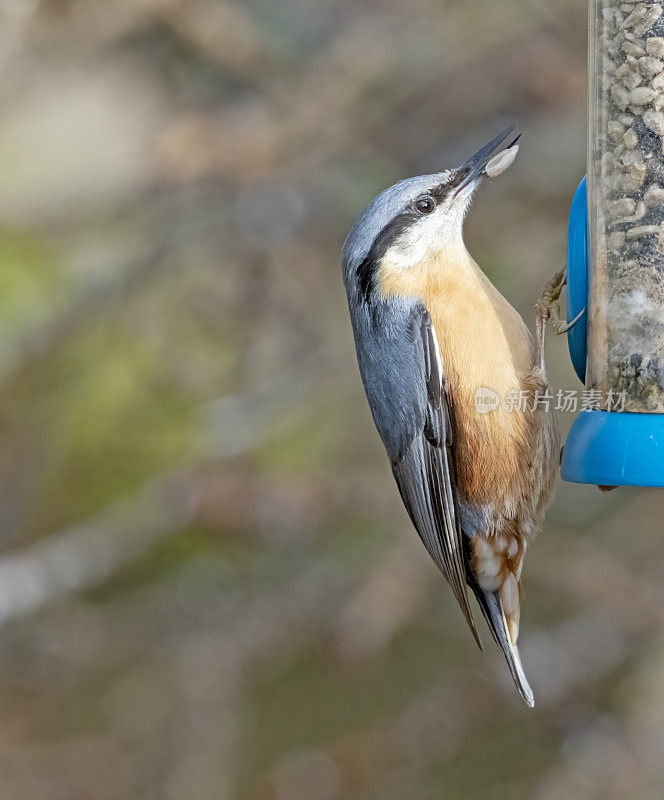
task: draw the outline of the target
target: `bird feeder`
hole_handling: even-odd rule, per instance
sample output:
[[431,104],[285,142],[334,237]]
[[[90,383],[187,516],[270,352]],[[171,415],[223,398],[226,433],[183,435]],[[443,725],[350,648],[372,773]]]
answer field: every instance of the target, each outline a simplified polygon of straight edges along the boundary
[[569,323],[586,308],[578,323],[567,334],[574,369],[584,384],[584,409],[574,422],[563,452],[562,476],[566,481],[613,486],[623,485],[664,486],[664,2],[620,2],[616,0],[590,0],[588,170],[574,197],[570,218],[568,251],[567,315]]

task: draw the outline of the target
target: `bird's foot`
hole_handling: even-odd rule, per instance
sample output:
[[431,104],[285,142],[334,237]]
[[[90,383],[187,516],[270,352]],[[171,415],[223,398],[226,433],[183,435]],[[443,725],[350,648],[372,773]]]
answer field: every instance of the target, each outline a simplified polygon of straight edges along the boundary
[[547,382],[544,355],[544,343],[546,328],[549,319],[553,320],[555,330],[557,334],[564,333],[573,326],[581,315],[568,324],[560,319],[560,307],[558,302],[563,288],[567,281],[567,269],[565,266],[547,282],[534,308],[536,333],[536,351],[535,364],[532,375],[541,379],[546,386]]

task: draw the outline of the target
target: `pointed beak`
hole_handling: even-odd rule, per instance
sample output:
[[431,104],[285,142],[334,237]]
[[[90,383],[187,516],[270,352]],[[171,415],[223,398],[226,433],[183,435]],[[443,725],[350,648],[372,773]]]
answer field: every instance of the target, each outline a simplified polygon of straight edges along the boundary
[[496,155],[513,147],[518,141],[521,135],[516,125],[512,125],[489,142],[457,169],[455,179],[459,183],[454,195],[456,196],[464,189],[472,185],[473,189],[478,185],[486,174],[485,169],[487,165]]

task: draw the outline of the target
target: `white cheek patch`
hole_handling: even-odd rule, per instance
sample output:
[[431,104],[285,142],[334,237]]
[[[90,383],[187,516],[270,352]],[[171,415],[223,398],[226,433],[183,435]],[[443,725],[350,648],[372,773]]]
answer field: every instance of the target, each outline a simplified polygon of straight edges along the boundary
[[459,209],[445,205],[439,208],[433,213],[418,220],[408,227],[406,231],[398,237],[385,254],[383,261],[398,269],[406,269],[419,263],[427,257],[430,253],[437,252],[450,246],[461,234],[461,225],[465,209]]
[[[427,226],[421,224],[426,220],[419,220],[408,227],[406,231],[399,236],[385,253],[384,260],[399,269],[404,269],[420,262],[424,257],[429,247],[431,236]],[[436,213],[430,216],[435,217]]]
[[454,209],[464,217],[475,191],[481,182],[481,177],[478,177],[470,182],[459,190],[454,200]]

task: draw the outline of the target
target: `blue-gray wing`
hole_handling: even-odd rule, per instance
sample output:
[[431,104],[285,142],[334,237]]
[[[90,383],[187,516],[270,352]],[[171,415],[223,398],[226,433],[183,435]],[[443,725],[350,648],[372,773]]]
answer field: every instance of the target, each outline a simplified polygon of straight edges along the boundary
[[407,511],[428,551],[446,578],[476,639],[477,635],[467,593],[462,537],[455,509],[452,412],[437,341],[429,313],[424,309],[421,316],[420,333],[426,385],[426,402],[423,428],[416,433],[410,446],[399,460],[393,463],[393,472]]
[[[470,628],[479,643],[468,598],[462,534],[455,508],[452,411],[436,336],[429,313],[420,302],[401,312],[401,325],[396,312],[390,320],[389,335],[375,336],[365,329],[367,347],[358,347],[358,357],[374,419],[390,457],[394,476],[407,511],[427,550],[449,583]],[[367,349],[371,351],[371,358],[366,357]]]

